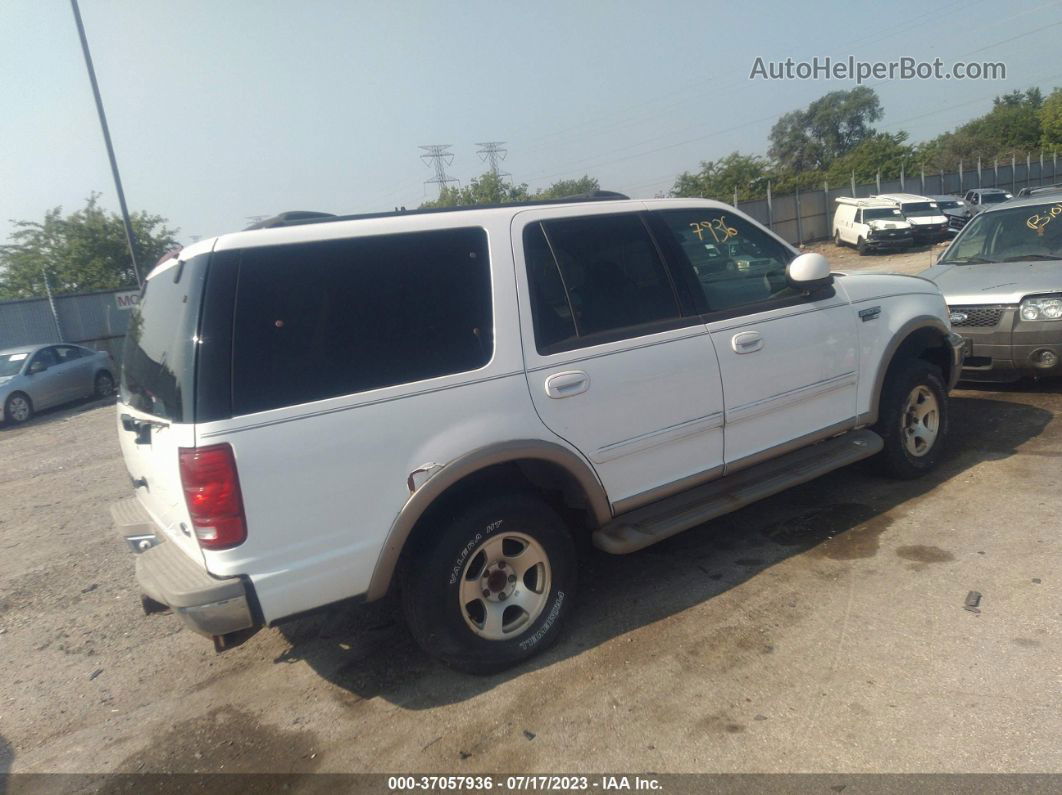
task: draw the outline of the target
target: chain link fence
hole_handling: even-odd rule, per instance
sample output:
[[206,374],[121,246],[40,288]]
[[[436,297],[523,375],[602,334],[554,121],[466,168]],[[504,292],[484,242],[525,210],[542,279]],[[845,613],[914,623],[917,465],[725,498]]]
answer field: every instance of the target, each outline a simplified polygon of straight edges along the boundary
[[878,179],[872,183],[855,184],[853,179],[843,187],[825,184],[818,190],[799,191],[792,194],[772,196],[768,184],[768,196],[764,199],[737,202],[734,197],[719,197],[768,227],[789,242],[798,245],[832,237],[832,221],[835,208],[835,199],[841,196],[866,197],[877,194],[902,192],[920,195],[959,195],[976,188],[1002,188],[1016,194],[1022,188],[1053,184],[1059,181],[1057,153],[1034,160],[1028,155],[1025,161],[979,163],[975,168],[958,171],[930,173],[922,171],[893,180]]

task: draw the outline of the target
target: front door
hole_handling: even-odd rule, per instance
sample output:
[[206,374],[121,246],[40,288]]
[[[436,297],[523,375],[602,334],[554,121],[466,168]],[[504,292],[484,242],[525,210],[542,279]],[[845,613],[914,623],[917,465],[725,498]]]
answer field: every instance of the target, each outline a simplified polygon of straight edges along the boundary
[[545,426],[577,448],[593,463],[617,513],[658,498],[721,473],[723,459],[723,401],[718,364],[708,335],[697,314],[682,311],[675,283],[648,229],[644,212],[615,213],[608,208],[572,208],[523,212],[513,219],[513,245],[518,267],[527,380],[534,405]]
[[725,458],[727,471],[736,470],[787,449],[852,427],[855,419],[857,372],[857,318],[839,284],[808,295],[788,285],[784,271],[796,252],[761,227],[726,207],[653,213],[671,233],[672,241],[685,254],[691,279],[704,301],[706,326],[718,356],[725,396]]

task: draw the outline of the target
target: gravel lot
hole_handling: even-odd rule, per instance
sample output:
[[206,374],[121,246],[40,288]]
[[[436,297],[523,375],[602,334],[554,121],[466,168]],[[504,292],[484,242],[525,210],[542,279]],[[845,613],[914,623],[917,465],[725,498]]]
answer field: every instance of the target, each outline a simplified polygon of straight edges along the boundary
[[[494,678],[470,678],[435,665],[416,649],[391,602],[335,611],[260,633],[222,656],[170,615],[142,615],[130,559],[109,525],[108,504],[131,493],[118,449],[113,406],[93,402],[43,414],[25,427],[0,430],[0,658],[6,662],[0,697],[0,772],[274,771],[593,772],[605,771],[1062,772],[1062,493],[1058,486],[1062,453],[1062,386],[1040,384],[998,391],[957,391],[953,397],[952,442],[939,472],[920,482],[891,483],[858,468],[836,473],[622,559],[592,552],[582,567],[581,605],[559,645],[526,667]],[[929,265],[929,249],[903,255],[853,258],[860,267],[915,272]],[[963,609],[970,590],[983,593],[979,614]],[[841,268],[853,267],[829,245],[819,247]]]

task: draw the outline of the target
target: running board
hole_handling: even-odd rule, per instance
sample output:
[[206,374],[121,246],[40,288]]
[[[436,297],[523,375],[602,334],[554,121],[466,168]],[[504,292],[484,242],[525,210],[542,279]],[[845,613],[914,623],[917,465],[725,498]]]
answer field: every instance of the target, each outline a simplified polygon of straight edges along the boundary
[[797,450],[690,490],[619,516],[593,533],[593,544],[601,550],[614,554],[627,554],[637,551],[696,526],[839,468],[872,456],[882,450],[884,443],[880,436],[868,429],[850,432]]

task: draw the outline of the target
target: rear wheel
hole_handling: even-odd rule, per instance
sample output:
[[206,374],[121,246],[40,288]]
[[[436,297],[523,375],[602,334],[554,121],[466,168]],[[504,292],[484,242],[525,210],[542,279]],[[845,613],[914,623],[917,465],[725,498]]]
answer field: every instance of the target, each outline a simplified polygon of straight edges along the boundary
[[933,469],[938,463],[948,429],[947,397],[942,374],[939,368],[920,358],[898,364],[887,380],[881,395],[878,422],[874,429],[885,440],[885,446],[878,458],[879,466],[886,474],[903,479],[915,478]]
[[843,243],[840,235],[839,230],[835,230],[834,235],[834,243],[837,248],[842,247]]
[[576,553],[571,533],[553,509],[532,495],[518,494],[493,498],[468,507],[423,541],[403,568],[401,601],[412,633],[424,650],[457,670],[478,674],[493,673],[512,666],[540,652],[554,642],[573,601],[576,582]]
[[95,377],[94,389],[94,393],[96,397],[100,398],[108,396],[112,394],[114,390],[114,381],[112,376],[107,371],[102,371]]
[[33,414],[33,409],[32,402],[28,396],[22,393],[13,393],[7,400],[5,404],[4,415],[5,420],[12,424],[20,424],[29,420]]

